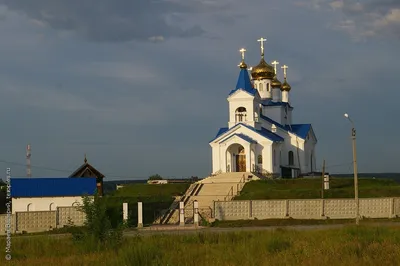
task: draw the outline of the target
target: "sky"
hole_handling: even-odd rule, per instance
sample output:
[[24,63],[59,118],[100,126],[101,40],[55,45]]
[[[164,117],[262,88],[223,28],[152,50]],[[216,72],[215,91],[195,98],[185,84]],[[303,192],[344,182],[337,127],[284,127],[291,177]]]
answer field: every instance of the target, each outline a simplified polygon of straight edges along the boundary
[[67,176],[83,163],[85,152],[89,162],[106,175],[107,180],[144,178],[157,173],[166,177],[183,178],[193,176],[206,177],[211,171],[211,148],[208,143],[228,121],[228,94],[235,86],[239,72],[240,48],[246,48],[246,64],[255,66],[260,58],[259,37],[265,37],[265,59],[270,62],[276,60],[289,66],[288,80],[292,87],[291,100],[294,123],[311,123],[318,138],[317,163],[320,170],[324,159],[329,173],[352,173],[351,125],[342,114],[349,112],[357,130],[357,147],[358,167],[360,172],[399,172],[397,133],[400,129],[397,116],[400,112],[399,100],[400,4],[399,0],[344,0],[340,1],[322,0],[241,1],[235,0],[85,0],[18,0],[0,0],[0,120],[2,124],[0,165],[5,171],[9,166],[13,176],[25,176],[26,146],[30,142],[32,149],[32,176]]

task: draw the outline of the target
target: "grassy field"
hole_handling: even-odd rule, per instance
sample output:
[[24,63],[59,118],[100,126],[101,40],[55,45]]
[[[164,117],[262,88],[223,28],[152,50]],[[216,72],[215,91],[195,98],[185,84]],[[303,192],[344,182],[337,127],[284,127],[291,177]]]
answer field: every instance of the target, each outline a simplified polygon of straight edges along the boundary
[[136,184],[128,185],[105,196],[108,208],[108,214],[114,226],[122,221],[122,205],[124,202],[128,203],[129,215],[129,226],[137,226],[137,202],[143,202],[143,220],[144,224],[148,224],[152,223],[155,217],[159,215],[160,211],[169,208],[174,199],[175,196],[183,195],[190,185],[189,183],[183,183],[179,184],[164,184],[160,185],[140,184]]
[[[354,227],[350,226],[345,228],[313,231],[293,231],[289,230],[261,231],[226,233],[200,233],[189,235],[165,235],[139,236],[125,239],[120,248],[98,252],[87,251],[84,247],[75,245],[72,240],[46,237],[16,238],[12,239],[12,264],[7,264],[4,259],[4,248],[1,252],[0,265],[75,265],[106,265],[174,266],[210,266],[227,266],[302,265],[372,265],[397,265],[400,260],[400,227],[380,227],[366,226]],[[0,245],[4,246],[5,238],[0,238]]]
[[[306,199],[321,198],[321,190],[322,186],[320,178],[302,178],[298,179],[265,180],[251,181],[245,185],[240,195],[234,198],[236,200],[248,200],[271,199]],[[384,179],[360,178],[359,181],[359,198],[378,197],[400,197],[400,184],[392,180]],[[350,198],[354,197],[354,182],[353,178],[330,178],[330,189],[324,191],[324,198]]]

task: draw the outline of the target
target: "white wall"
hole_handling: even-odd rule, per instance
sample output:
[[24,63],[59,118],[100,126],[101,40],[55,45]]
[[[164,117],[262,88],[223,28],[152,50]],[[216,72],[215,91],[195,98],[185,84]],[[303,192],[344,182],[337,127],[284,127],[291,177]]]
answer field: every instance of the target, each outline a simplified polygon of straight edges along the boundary
[[[272,98],[272,88],[270,85],[271,80],[265,79],[261,80],[253,80],[255,87],[258,91],[260,95],[261,98],[264,99],[268,98]],[[261,86],[259,85],[262,84]],[[269,89],[268,87],[269,85]]]
[[246,108],[246,120],[241,122],[250,126],[255,127],[255,113],[257,113],[257,117],[259,117],[259,108],[260,100],[257,95],[257,99],[253,96],[243,91],[238,91],[227,99],[229,103],[229,120],[228,127],[230,128],[239,123],[236,119],[235,113],[238,108],[242,107]]
[[[245,140],[237,136],[231,138],[221,143],[218,142],[228,137],[225,136],[217,138],[214,143],[210,144],[212,148],[212,165],[213,173],[219,171],[226,172],[226,167],[230,158],[227,149],[233,144],[239,144],[243,146],[245,150],[246,156],[246,168],[249,173],[252,169],[253,164],[257,165],[257,156],[262,153],[263,159],[263,168],[269,171],[272,171],[271,166],[271,156],[271,151],[267,151],[266,147],[271,150],[272,141],[266,140],[261,136],[257,133],[249,129],[242,126],[240,126],[229,135],[237,133],[242,133],[257,141],[259,144],[251,144]],[[232,161],[228,163],[232,166]]]
[[28,211],[28,204],[31,204],[29,210],[30,211],[50,211],[50,206],[52,203],[52,210],[56,210],[57,207],[68,207],[72,206],[76,202],[82,204],[82,196],[76,196],[74,197],[48,197],[26,198],[12,198],[12,213]]

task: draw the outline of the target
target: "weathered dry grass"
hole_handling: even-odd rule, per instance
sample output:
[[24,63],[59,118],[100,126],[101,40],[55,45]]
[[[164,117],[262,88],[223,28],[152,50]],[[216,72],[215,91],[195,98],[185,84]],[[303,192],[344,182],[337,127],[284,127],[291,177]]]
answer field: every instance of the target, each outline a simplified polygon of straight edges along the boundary
[[[313,266],[318,265],[399,265],[400,259],[400,227],[383,227],[363,226],[357,227],[352,226],[340,229],[336,229],[309,231],[297,231],[283,230],[255,232],[215,233],[200,233],[188,235],[159,235],[127,238],[119,250],[107,250],[100,252],[84,252],[81,247],[74,245],[70,239],[57,239],[47,236],[24,238],[14,238],[12,244],[13,258],[9,265],[75,265],[138,265],[142,266],[157,265],[184,266],[188,265],[213,266],[228,266],[305,265]],[[3,255],[0,261],[0,265],[6,265]],[[0,244],[4,245],[4,239],[0,239]]]

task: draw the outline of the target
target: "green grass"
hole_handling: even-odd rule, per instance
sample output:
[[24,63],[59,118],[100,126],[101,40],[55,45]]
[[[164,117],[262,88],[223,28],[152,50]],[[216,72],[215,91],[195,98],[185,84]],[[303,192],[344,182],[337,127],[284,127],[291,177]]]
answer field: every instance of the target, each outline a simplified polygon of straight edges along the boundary
[[[251,181],[245,185],[240,195],[235,197],[235,200],[250,200],[273,199],[306,199],[321,198],[321,190],[322,186],[320,178],[302,178],[298,179],[263,180]],[[392,180],[384,179],[360,178],[359,181],[359,198],[380,197],[400,197],[400,184]],[[350,198],[354,197],[354,182],[353,178],[330,178],[330,189],[324,191],[324,198]]]
[[175,196],[179,196],[183,195],[190,185],[189,183],[182,183],[180,184],[164,184],[160,185],[140,184],[136,184],[128,185],[105,196],[107,203],[108,214],[113,225],[115,226],[122,221],[122,203],[128,203],[129,217],[128,216],[129,226],[137,226],[137,202],[143,202],[143,224],[151,224],[160,213],[163,210],[169,208],[173,201]]
[[[47,237],[21,238],[12,238],[12,265],[103,265],[107,265],[174,266],[225,266],[310,265],[328,265],[332,266],[341,265],[397,265],[400,260],[400,227],[355,226],[348,226],[344,228],[312,231],[295,231],[282,229],[271,231],[259,231],[220,233],[201,232],[196,234],[139,236],[124,239],[122,246],[115,250],[110,249],[99,252],[88,252],[76,245],[69,239],[59,239]],[[4,258],[4,248],[0,255],[0,265],[7,265]],[[3,237],[0,241],[0,246],[5,246],[5,240]]]

